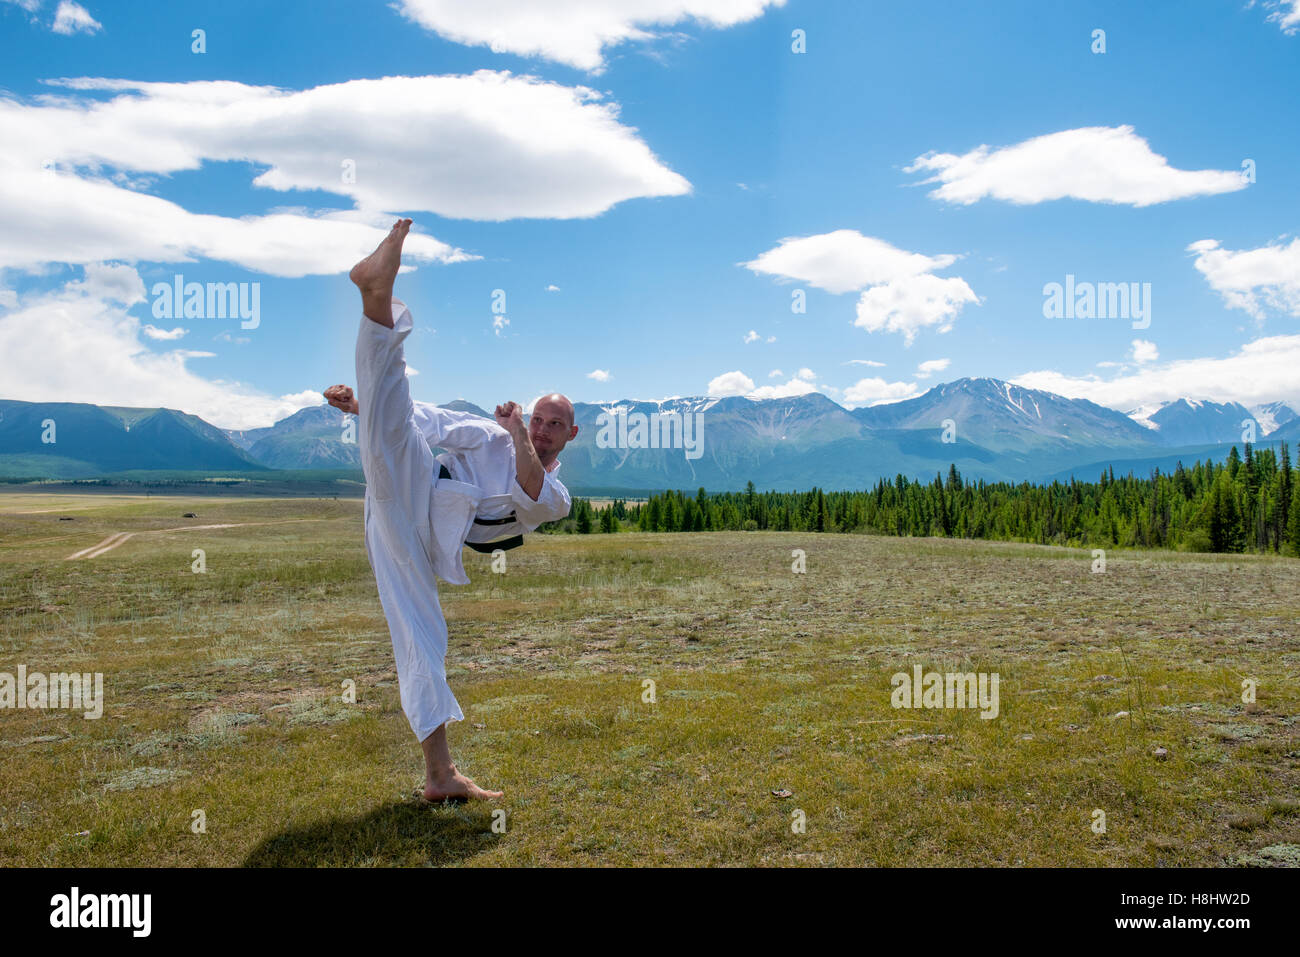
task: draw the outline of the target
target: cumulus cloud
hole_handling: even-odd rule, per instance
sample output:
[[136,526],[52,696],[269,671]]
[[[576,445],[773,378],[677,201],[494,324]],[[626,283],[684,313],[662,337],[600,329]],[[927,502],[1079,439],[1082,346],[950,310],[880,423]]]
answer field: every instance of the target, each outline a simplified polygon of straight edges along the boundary
[[188,334],[188,330],[182,327],[175,327],[170,330],[161,329],[150,324],[146,324],[141,328],[142,333],[151,340],[167,341],[179,339]]
[[921,328],[936,326],[939,334],[950,331],[957,316],[966,303],[976,303],[980,300],[960,277],[944,278],[926,274],[911,277],[871,288],[863,292],[858,303],[855,324],[870,331],[898,332],[904,336],[905,344],[910,346]]
[[396,8],[410,20],[456,43],[488,47],[494,52],[540,57],[592,72],[600,72],[604,65],[604,49],[624,42],[652,40],[656,35],[645,27],[668,27],[689,19],[708,27],[725,28],[760,17],[768,7],[782,7],[786,0],[549,0],[544,4],[528,0],[399,0]]
[[1155,343],[1147,340],[1138,339],[1134,339],[1131,344],[1131,354],[1134,361],[1140,364],[1151,362],[1158,359],[1158,349]]
[[915,378],[927,378],[934,373],[942,371],[948,368],[952,361],[946,357],[941,359],[929,360],[919,363]]
[[1289,245],[1275,244],[1249,250],[1229,250],[1222,248],[1217,240],[1205,239],[1193,243],[1186,248],[1195,254],[1195,267],[1221,296],[1228,307],[1241,309],[1256,319],[1263,319],[1265,307],[1300,318],[1300,238],[1294,238]]
[[844,398],[849,407],[864,405],[868,406],[899,401],[915,397],[921,393],[914,382],[888,382],[881,377],[862,378],[844,391]]
[[95,20],[85,8],[71,0],[60,0],[52,27],[53,32],[65,35],[70,35],[78,32],[92,34],[102,29],[102,24]]
[[[741,396],[758,399],[785,398],[824,390],[816,384],[814,372],[804,367],[786,383],[758,387],[750,377],[739,371],[727,372],[711,380],[707,389],[707,394],[714,397]],[[782,376],[781,370],[772,370],[768,378]]]
[[737,370],[725,373],[716,377],[709,382],[707,389],[707,395],[712,397],[739,396],[746,395],[753,391],[755,385],[754,381],[742,372]]
[[782,238],[776,247],[741,265],[756,273],[776,276],[783,281],[801,281],[836,294],[862,289],[866,286],[890,282],[945,268],[955,262],[957,257],[952,255],[928,256],[899,249],[884,240],[864,235],[856,230],[842,229],[828,233],[805,237]]
[[560,287],[553,284],[549,284],[549,285],[545,287],[545,291],[552,292],[556,292],[560,291]]
[[1083,398],[1121,411],[1184,397],[1206,399],[1221,402],[1235,401],[1247,406],[1278,400],[1292,404],[1300,402],[1300,380],[1295,370],[1300,367],[1300,334],[1259,338],[1247,343],[1232,355],[1223,358],[1205,357],[1144,364],[1131,372],[1107,379],[1096,375],[1072,376],[1051,370],[1032,371],[1010,380],[1023,387],[1041,389],[1073,398]]
[[768,377],[773,378],[781,377],[784,373],[779,369],[774,369],[769,372]]
[[89,296],[106,299],[129,306],[145,300],[145,286],[137,271],[129,265],[105,263],[90,263],[84,266],[82,279],[73,281],[68,285],[69,291],[80,292]]
[[586,377],[602,383],[610,381],[612,377],[608,370],[596,369],[588,373]]
[[748,394],[751,398],[762,399],[783,398],[801,395],[821,391],[815,383],[797,375],[784,384],[760,386],[754,389]]
[[84,280],[66,283],[61,289],[25,299],[20,309],[0,316],[0,389],[5,397],[35,402],[52,401],[172,408],[199,416],[221,428],[246,429],[268,426],[302,408],[320,404],[321,396],[312,390],[276,397],[244,383],[202,377],[188,367],[190,362],[209,357],[214,353],[191,350],[152,351],[141,339],[144,329],[119,298],[136,286],[123,271],[131,268],[119,266],[92,271]]
[[1152,151],[1146,140],[1136,134],[1132,126],[1115,127],[1093,127],[1068,130],[1032,138],[1015,145],[993,149],[984,144],[963,155],[931,152],[917,158],[905,172],[932,172],[936,175],[921,182],[942,184],[929,195],[950,203],[969,205],[987,197],[1024,205],[1066,198],[1139,207],[1185,198],[1231,192],[1249,185],[1239,170],[1182,170],[1170,166],[1166,158]]
[[[43,262],[91,262],[109,258],[178,262],[202,255],[282,276],[344,271],[391,226],[391,210],[482,220],[591,217],[633,197],[683,195],[691,184],[659,162],[634,131],[618,123],[618,107],[594,91],[486,70],[463,76],[386,77],[290,91],[231,82],[153,83],[87,78],[50,81],[73,92],[26,101],[0,98],[0,207],[6,208],[6,231],[0,239],[0,265],[28,268]],[[147,179],[222,161],[246,163],[261,169],[250,185],[279,192],[321,190],[348,198],[356,208],[318,214],[294,209],[238,219],[193,213],[140,189]],[[431,237],[412,232],[405,247],[414,260],[451,262],[474,258]]]
[[752,342],[757,341],[761,338],[757,332],[753,330],[750,330],[745,336],[743,340],[744,344],[748,344]]
[[940,333],[948,332],[964,305],[981,301],[961,277],[940,278],[932,273],[952,265],[959,257],[949,254],[930,256],[902,250],[878,238],[866,236],[855,230],[844,229],[808,237],[781,239],[776,247],[741,265],[756,273],[777,276],[779,281],[801,281],[837,294],[861,289],[855,325],[870,331],[900,332],[909,346],[921,328],[935,325]]

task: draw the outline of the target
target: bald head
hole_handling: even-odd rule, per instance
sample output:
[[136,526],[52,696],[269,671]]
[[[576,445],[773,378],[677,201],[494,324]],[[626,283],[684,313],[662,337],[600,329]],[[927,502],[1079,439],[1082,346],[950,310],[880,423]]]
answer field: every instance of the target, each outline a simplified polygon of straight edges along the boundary
[[572,403],[564,394],[552,393],[543,396],[535,402],[529,421],[529,435],[543,465],[548,468],[568,442],[577,435],[579,430],[574,424],[575,411]]
[[553,393],[543,396],[534,404],[533,415],[538,414],[541,409],[543,415],[550,413],[558,413],[564,415],[568,425],[572,426],[574,421],[575,413],[572,403],[566,396],[560,393]]

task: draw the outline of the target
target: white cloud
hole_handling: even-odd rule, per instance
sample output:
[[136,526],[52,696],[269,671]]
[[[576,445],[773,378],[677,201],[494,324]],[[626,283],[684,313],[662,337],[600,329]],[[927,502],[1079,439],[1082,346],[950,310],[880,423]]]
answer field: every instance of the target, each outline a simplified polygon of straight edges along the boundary
[[95,20],[85,8],[70,0],[61,0],[57,9],[55,19],[52,26],[53,32],[68,35],[79,32],[93,34],[102,28],[102,24]]
[[[87,292],[98,282],[94,274],[83,281],[66,283],[62,289],[26,298],[20,309],[0,317],[0,390],[6,398],[37,402],[50,401],[174,408],[199,416],[222,428],[247,429],[268,426],[301,408],[321,404],[320,394],[311,390],[291,395],[272,396],[244,383],[203,378],[188,367],[190,361],[213,356],[210,352],[179,349],[156,354],[141,339],[142,325],[119,300]],[[127,285],[121,271],[99,272],[98,278],[111,277],[118,285],[117,297]]]
[[780,240],[778,246],[761,254],[754,260],[739,264],[756,273],[773,275],[785,280],[802,281],[836,294],[862,289],[866,286],[889,282],[945,268],[958,259],[952,255],[928,256],[899,249],[878,238],[866,236],[856,230],[842,229],[833,232],[806,237],[788,237]]
[[[7,176],[0,158],[0,207],[6,208],[6,228],[0,232],[0,265],[33,271],[50,262],[90,264],[107,259],[155,262],[193,262],[199,257],[223,261],[266,274],[290,277],[345,272],[387,234],[391,221],[383,226],[352,221],[354,214],[327,214],[318,218],[289,212],[237,219],[207,214],[194,214],[167,200],[117,187],[105,181],[60,174],[52,184],[11,166]],[[459,262],[476,258],[428,236],[411,232],[404,246],[404,257],[423,262]]]
[[1300,402],[1300,377],[1295,374],[1300,365],[1300,335],[1262,337],[1245,344],[1234,354],[1224,358],[1205,357],[1147,364],[1128,374],[1106,379],[1093,375],[1077,377],[1050,370],[1032,371],[1010,380],[1023,387],[1041,389],[1070,397],[1085,398],[1102,405],[1122,411],[1179,398],[1199,398],[1222,402],[1235,401],[1247,406],[1271,401]]
[[407,377],[414,377],[420,374],[418,370],[408,364],[407,364],[405,369],[405,373]]
[[741,265],[756,273],[773,275],[784,281],[803,281],[836,294],[862,289],[855,324],[870,331],[901,332],[909,346],[922,327],[934,325],[940,333],[949,331],[957,315],[966,304],[980,300],[961,277],[941,278],[931,272],[951,266],[959,257],[949,254],[932,257],[902,250],[878,238],[866,236],[855,230],[844,229],[808,237],[782,239],[776,247]]
[[1256,319],[1263,319],[1265,306],[1300,318],[1300,238],[1294,238],[1289,245],[1274,244],[1254,249],[1233,251],[1221,248],[1218,240],[1205,239],[1193,243],[1186,248],[1196,254],[1195,265],[1229,308],[1242,309]]
[[556,292],[560,291],[560,287],[553,284],[551,284],[545,287],[545,291],[552,292]]
[[783,372],[779,369],[774,369],[769,372],[768,377],[773,378],[779,377],[783,375]]
[[493,318],[493,329],[496,336],[500,337],[504,335],[505,327],[510,324],[510,320],[503,315],[495,315]]
[[936,325],[939,333],[949,332],[957,315],[966,303],[979,303],[978,297],[960,277],[944,278],[927,274],[911,277],[871,288],[863,292],[857,305],[857,316],[854,324],[871,332],[882,331],[903,333],[906,345],[911,345],[922,328]]
[[966,206],[987,197],[1019,204],[1030,204],[1065,198],[1140,207],[1184,198],[1230,192],[1246,188],[1247,182],[1239,170],[1182,170],[1171,167],[1166,158],[1152,151],[1146,140],[1136,134],[1131,126],[1095,127],[1068,130],[1036,137],[1011,146],[993,149],[984,144],[963,155],[931,152],[917,158],[906,172],[933,171],[936,175],[921,182],[943,184],[930,193],[931,197]]
[[757,341],[761,338],[757,332],[751,329],[744,337],[743,342],[746,344]]
[[72,291],[80,292],[93,297],[102,298],[129,306],[145,300],[145,286],[137,271],[132,266],[119,264],[89,263],[84,266],[83,280],[76,280],[70,283],[68,288]]
[[167,341],[179,339],[188,334],[188,330],[182,327],[175,327],[170,330],[161,329],[150,324],[146,324],[141,329],[142,333],[151,340]]
[[755,386],[754,381],[738,370],[725,373],[716,377],[709,382],[706,392],[707,396],[718,397],[744,395],[751,393]]
[[33,13],[41,6],[41,0],[3,0],[3,1],[17,6],[29,13]]
[[0,308],[12,309],[17,306],[18,299],[16,291],[7,289],[0,289]]
[[[714,397],[733,396],[744,396],[757,399],[783,398],[821,391],[815,382],[815,377],[811,370],[804,368],[785,384],[769,385],[757,387],[751,378],[738,370],[725,373],[711,380],[707,389],[707,395]],[[773,370],[769,374],[769,378],[782,376],[781,370]]]
[[951,364],[951,360],[947,358],[923,361],[918,365],[918,369],[915,375],[916,378],[927,378],[935,372],[940,372],[948,368]]
[[769,385],[756,388],[747,394],[752,398],[761,399],[783,398],[801,395],[819,391],[818,385],[801,375],[808,370],[801,370],[801,374],[791,379],[787,383],[780,385]]
[[[0,98],[0,207],[6,210],[6,229],[0,239],[0,267],[106,260],[186,261],[199,256],[232,262],[264,272],[289,276],[343,272],[387,232],[394,210],[491,221],[519,218],[578,218],[594,216],[629,198],[688,194],[690,183],[660,163],[633,130],[618,123],[618,104],[602,102],[599,92],[481,70],[469,76],[387,77],[288,91],[227,81],[152,83],[84,78],[52,81],[75,92],[27,102]],[[151,177],[200,168],[205,162],[238,162],[266,168],[250,185],[278,191],[321,190],[350,198],[356,209],[316,214],[297,209],[238,219],[190,213],[175,204],[129,187]],[[412,260],[451,262],[474,258],[425,234],[411,233],[405,247]]]
[[915,383],[909,382],[888,382],[878,377],[860,379],[858,382],[844,390],[844,398],[849,407],[861,405],[874,405],[904,400],[921,394]]
[[1157,360],[1159,355],[1157,347],[1155,343],[1147,340],[1138,339],[1134,339],[1131,344],[1132,348],[1132,358],[1136,363],[1143,364]]
[[848,360],[842,364],[860,365],[864,365],[872,367],[884,367],[886,364],[882,362],[871,360],[854,359],[852,360]]
[[398,0],[397,9],[410,20],[456,43],[489,47],[494,52],[541,57],[596,73],[604,67],[603,49],[623,42],[651,40],[657,35],[644,27],[666,27],[691,19],[715,29],[728,27],[760,17],[769,6],[782,7],[786,0],[550,0],[544,4],[531,0]]
[[1300,29],[1300,0],[1273,0],[1267,5],[1273,9],[1267,19],[1271,22],[1276,22],[1284,33],[1288,35],[1295,35]]
[[602,383],[610,381],[612,377],[608,370],[596,369],[589,373],[588,373],[586,377]]
[[775,336],[770,336],[766,339],[766,343],[770,344],[776,342],[777,340]]

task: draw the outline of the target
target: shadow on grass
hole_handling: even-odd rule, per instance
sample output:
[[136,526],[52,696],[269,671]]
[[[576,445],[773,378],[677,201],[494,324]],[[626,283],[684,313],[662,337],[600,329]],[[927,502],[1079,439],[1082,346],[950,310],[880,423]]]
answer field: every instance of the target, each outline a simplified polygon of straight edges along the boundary
[[440,866],[459,863],[493,846],[491,807],[428,806],[409,801],[390,804],[358,817],[337,817],[275,834],[254,848],[242,864],[247,867],[390,866]]

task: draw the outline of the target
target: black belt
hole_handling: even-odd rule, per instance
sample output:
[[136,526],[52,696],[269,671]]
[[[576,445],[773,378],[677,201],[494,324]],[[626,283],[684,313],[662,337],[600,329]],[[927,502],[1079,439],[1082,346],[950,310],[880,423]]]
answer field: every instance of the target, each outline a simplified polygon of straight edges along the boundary
[[[525,543],[522,535],[516,535],[511,537],[491,542],[476,542],[466,541],[464,545],[480,553],[489,554],[498,549],[509,550],[520,546]],[[513,524],[517,521],[516,514],[512,511],[509,516],[497,519],[482,519],[476,516],[473,524],[488,526]],[[452,475],[445,465],[440,463],[439,479],[452,479]]]

